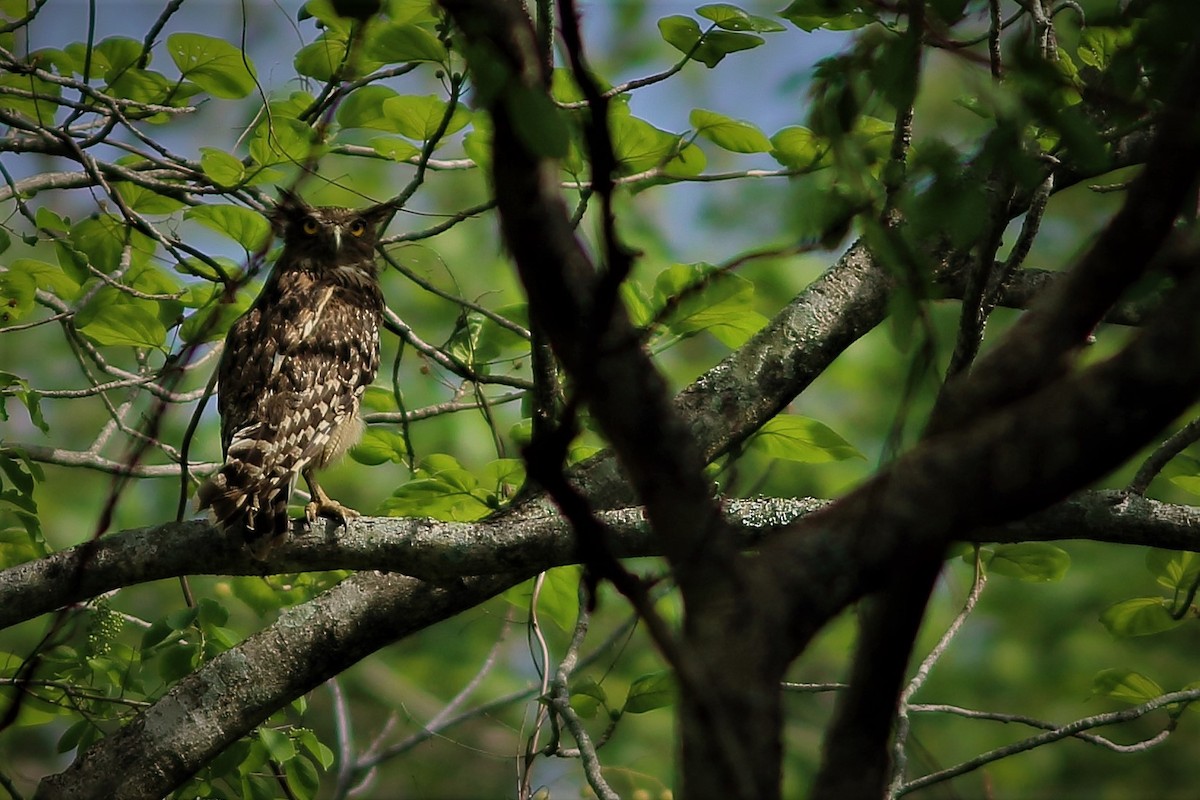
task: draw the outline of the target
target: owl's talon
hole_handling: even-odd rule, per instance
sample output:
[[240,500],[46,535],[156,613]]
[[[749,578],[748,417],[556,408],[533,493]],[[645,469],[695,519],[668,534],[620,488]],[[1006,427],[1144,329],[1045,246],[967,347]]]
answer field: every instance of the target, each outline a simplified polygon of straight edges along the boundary
[[359,512],[326,497],[318,499],[314,499],[305,506],[305,517],[311,528],[320,516],[338,521],[344,526],[348,526],[349,520],[361,516]]

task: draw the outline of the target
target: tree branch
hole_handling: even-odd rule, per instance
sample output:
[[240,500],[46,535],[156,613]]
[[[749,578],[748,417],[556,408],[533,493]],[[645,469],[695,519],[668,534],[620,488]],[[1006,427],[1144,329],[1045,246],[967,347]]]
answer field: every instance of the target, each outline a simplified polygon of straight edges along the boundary
[[77,757],[68,769],[41,782],[36,797],[41,799],[154,800],[173,790],[232,742],[253,730],[283,704],[305,694],[381,647],[478,604],[520,580],[519,576],[503,575],[467,579],[450,586],[438,586],[409,577],[365,572],[352,576],[310,602],[284,611],[276,622],[212,660],[182,680],[145,712]]

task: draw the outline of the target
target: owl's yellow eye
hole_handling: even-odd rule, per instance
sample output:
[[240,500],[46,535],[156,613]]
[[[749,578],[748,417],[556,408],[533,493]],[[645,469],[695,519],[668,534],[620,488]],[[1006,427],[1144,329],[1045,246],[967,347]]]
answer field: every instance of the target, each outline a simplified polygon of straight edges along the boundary
[[364,221],[360,219],[355,219],[350,224],[348,228],[349,231],[352,235],[357,237],[362,236],[366,229],[366,225]]
[[318,231],[320,227],[316,219],[312,217],[307,217],[302,224],[302,230],[307,235],[315,235]]

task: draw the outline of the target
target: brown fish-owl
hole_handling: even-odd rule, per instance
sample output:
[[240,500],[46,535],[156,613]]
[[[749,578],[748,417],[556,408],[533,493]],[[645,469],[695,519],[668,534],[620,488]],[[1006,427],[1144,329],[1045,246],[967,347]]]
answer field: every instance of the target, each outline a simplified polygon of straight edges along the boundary
[[339,458],[361,435],[360,399],[379,367],[379,324],[383,307],[374,254],[378,227],[391,210],[386,204],[362,210],[334,207],[311,207],[285,189],[271,218],[285,246],[262,290],[249,310],[231,326],[218,367],[218,397],[224,465],[198,489],[199,508],[210,507],[217,522],[224,530],[241,532],[251,552],[261,560],[285,536],[290,525],[286,508],[297,476],[303,474],[313,496],[304,513],[310,524],[320,515],[345,521],[358,513],[328,498],[313,474]]

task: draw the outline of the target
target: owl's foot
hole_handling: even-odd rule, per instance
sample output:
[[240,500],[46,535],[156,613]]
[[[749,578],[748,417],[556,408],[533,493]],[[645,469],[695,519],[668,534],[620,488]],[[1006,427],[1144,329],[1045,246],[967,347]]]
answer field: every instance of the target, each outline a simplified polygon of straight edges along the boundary
[[339,521],[343,526],[348,526],[349,520],[361,516],[359,512],[331,499],[319,485],[310,473],[306,473],[305,477],[311,491],[312,499],[305,507],[305,516],[310,528],[314,525],[319,517],[323,517]]
[[310,501],[305,508],[305,517],[311,527],[319,517],[323,517],[339,521],[343,526],[348,525],[348,520],[361,516],[359,512],[325,496]]

